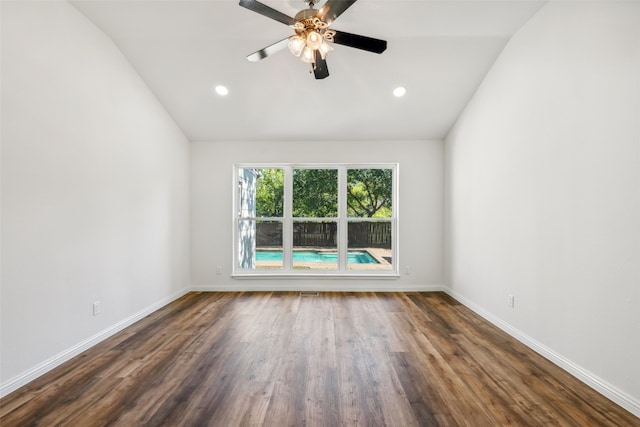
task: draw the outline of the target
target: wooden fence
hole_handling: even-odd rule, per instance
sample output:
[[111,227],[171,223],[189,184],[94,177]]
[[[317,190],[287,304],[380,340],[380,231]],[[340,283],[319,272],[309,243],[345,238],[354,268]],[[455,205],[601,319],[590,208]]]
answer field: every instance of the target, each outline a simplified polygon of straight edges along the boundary
[[[392,236],[391,222],[375,222],[349,222],[348,230],[349,247],[368,247],[391,248]],[[294,224],[293,241],[293,246],[322,247],[330,247],[335,248],[337,244],[337,222],[299,222]],[[257,247],[282,247],[282,227],[280,223],[268,222],[257,223],[256,243]]]
[[348,225],[348,233],[349,247],[368,247],[391,248],[392,242],[392,229],[391,222],[350,222]]

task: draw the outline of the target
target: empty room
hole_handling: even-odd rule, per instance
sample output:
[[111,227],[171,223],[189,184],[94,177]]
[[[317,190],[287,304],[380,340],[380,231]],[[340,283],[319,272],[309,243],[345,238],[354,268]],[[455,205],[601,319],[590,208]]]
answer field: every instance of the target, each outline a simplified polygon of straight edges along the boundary
[[36,1],[1,0],[1,115],[0,426],[87,426],[640,426],[640,2],[633,0],[61,0]]

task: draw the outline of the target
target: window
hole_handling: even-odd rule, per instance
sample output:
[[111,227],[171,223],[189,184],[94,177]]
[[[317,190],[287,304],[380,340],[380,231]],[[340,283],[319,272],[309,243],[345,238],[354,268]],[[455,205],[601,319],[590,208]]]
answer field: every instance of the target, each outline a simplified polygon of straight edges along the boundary
[[284,165],[237,165],[234,170],[234,276],[292,275],[378,275],[382,276],[397,275],[397,165],[335,165],[288,164]]

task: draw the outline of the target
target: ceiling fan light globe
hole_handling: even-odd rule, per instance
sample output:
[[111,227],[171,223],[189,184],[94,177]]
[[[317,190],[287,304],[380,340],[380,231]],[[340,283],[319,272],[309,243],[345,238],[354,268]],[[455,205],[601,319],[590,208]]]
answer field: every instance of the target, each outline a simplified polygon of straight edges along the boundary
[[308,47],[305,47],[302,52],[300,58],[303,62],[308,63],[314,63],[315,61],[315,50]]
[[306,42],[307,46],[308,47],[315,50],[319,48],[323,42],[323,38],[319,33],[315,31],[312,31],[308,33]]
[[288,46],[291,53],[296,56],[299,57],[305,47],[305,40],[301,37],[297,35],[296,35],[289,37],[289,41]]
[[321,55],[322,59],[326,59],[326,54],[333,51],[335,49],[327,43],[325,42],[323,42],[318,49]]

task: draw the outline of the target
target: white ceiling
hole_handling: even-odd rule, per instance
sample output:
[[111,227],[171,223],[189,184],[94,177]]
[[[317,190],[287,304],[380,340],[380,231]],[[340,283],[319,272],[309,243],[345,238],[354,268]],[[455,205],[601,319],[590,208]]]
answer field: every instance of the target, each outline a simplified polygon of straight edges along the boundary
[[[509,39],[548,0],[359,0],[333,23],[332,28],[387,40],[388,50],[379,55],[339,45],[327,58],[330,77],[315,81],[308,66],[285,50],[256,63],[247,61],[245,56],[294,33],[289,27],[239,6],[237,0],[75,0],[71,3],[107,34],[139,73],[190,140],[363,140],[442,139],[448,131]],[[263,0],[266,4],[290,16],[307,7],[302,0]],[[394,98],[391,91],[399,85],[408,88],[404,98]],[[230,90],[228,97],[221,97],[212,91],[220,83]]]

